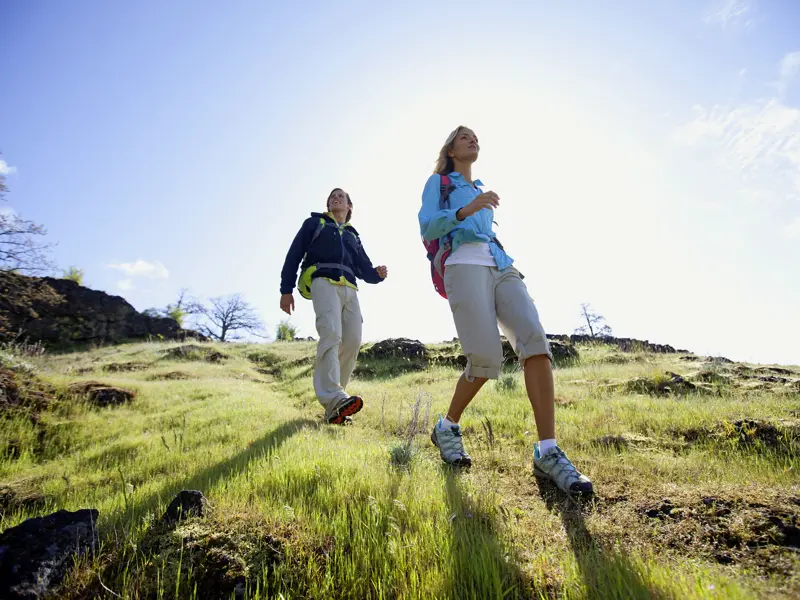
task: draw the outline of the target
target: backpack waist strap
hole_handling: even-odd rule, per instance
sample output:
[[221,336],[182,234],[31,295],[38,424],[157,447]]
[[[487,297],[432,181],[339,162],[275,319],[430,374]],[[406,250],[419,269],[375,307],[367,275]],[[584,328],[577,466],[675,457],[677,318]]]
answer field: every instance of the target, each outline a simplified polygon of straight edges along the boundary
[[328,269],[335,269],[340,270],[349,274],[355,278],[354,272],[350,268],[343,264],[335,263],[317,263],[312,266],[316,266],[318,270],[323,268]]

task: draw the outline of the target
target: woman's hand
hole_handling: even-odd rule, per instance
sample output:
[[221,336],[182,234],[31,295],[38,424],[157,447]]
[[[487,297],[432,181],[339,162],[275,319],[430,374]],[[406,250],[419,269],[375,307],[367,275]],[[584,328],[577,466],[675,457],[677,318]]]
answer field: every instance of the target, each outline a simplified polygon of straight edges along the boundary
[[488,191],[483,193],[482,193],[475,198],[467,205],[457,211],[457,218],[461,221],[485,208],[493,209],[499,207],[499,197],[494,191]]
[[377,273],[382,279],[386,279],[388,275],[388,268],[385,266],[379,266],[375,268]]
[[287,314],[291,315],[295,307],[293,295],[290,293],[281,295],[280,304],[280,308]]

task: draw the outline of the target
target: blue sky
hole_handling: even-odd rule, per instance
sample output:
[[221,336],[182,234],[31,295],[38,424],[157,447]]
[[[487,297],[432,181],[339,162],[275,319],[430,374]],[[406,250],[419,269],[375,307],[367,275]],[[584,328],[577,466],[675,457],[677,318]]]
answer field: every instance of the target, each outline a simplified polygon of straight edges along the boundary
[[[385,7],[373,2],[79,2],[5,2],[0,23],[0,144],[10,191],[6,207],[47,226],[59,265],[83,267],[89,286],[125,296],[138,310],[170,303],[181,286],[201,297],[243,292],[273,330],[279,319],[279,273],[288,245],[306,215],[321,208],[331,187],[345,187],[355,203],[354,222],[374,263],[389,265],[390,279],[377,286],[361,286],[366,340],[402,335],[436,342],[455,335],[447,304],[432,291],[416,221],[422,188],[445,136],[459,123],[472,127],[481,139],[482,155],[473,172],[501,197],[498,234],[524,274],[549,332],[571,332],[578,324],[580,302],[591,302],[617,333],[748,361],[800,363],[800,38],[800,7],[790,0],[681,0],[674,2],[407,2]],[[303,335],[314,335],[312,306],[298,297],[297,323]]]

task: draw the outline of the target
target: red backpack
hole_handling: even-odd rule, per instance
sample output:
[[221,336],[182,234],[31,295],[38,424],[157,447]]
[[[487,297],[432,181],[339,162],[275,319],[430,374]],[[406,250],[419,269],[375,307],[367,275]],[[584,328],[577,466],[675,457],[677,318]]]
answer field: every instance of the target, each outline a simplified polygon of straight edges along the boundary
[[[423,238],[423,243],[427,252],[428,259],[431,263],[431,276],[434,287],[441,296],[446,299],[447,295],[444,284],[445,263],[452,250],[452,239],[453,235],[452,232],[442,238],[428,241]],[[446,175],[441,175],[440,190],[439,210],[443,210],[450,207],[450,203],[449,198],[450,194],[455,188],[451,181],[450,177]]]

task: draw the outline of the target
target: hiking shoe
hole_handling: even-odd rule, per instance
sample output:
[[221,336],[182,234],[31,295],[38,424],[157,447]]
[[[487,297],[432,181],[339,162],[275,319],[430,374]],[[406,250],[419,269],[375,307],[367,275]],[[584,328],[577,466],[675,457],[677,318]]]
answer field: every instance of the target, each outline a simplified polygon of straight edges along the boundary
[[441,457],[444,462],[451,465],[465,467],[471,466],[471,458],[464,449],[462,439],[461,429],[460,425],[453,425],[445,429],[440,429],[438,423],[434,427],[431,436],[431,440],[436,447],[439,448]]
[[538,442],[534,447],[533,472],[538,477],[549,479],[562,491],[573,494],[589,495],[593,494],[593,487],[589,478],[579,472],[564,452],[557,446],[547,451],[544,455],[540,454]]
[[361,397],[357,396],[351,396],[343,401],[335,410],[333,415],[328,418],[328,423],[338,425],[345,424],[348,417],[360,411],[363,407],[363,401]]

